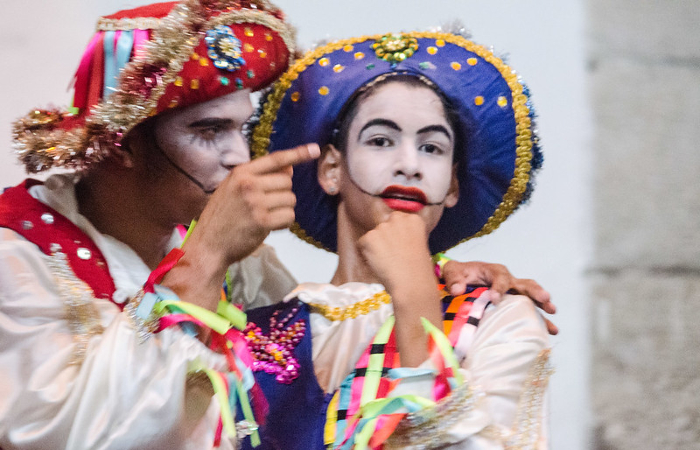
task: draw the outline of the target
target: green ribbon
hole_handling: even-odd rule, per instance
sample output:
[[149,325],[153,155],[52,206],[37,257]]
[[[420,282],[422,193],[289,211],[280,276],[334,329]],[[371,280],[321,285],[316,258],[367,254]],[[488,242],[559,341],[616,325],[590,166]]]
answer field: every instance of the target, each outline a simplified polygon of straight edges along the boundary
[[[376,399],[378,389],[384,364],[385,353],[379,354],[370,354],[367,366],[367,368],[360,401],[360,407]],[[372,344],[386,344],[394,327],[395,319],[392,314],[386,321],[377,333]]]
[[227,319],[230,323],[232,325],[238,329],[241,330],[245,329],[247,322],[247,316],[242,310],[237,307],[226,301],[221,300],[218,304],[217,309],[217,314]]
[[463,377],[459,369],[460,367],[458,362],[454,354],[453,348],[445,334],[425,318],[421,317],[422,324],[426,332],[430,334],[447,364],[452,368],[454,379],[458,386],[463,384]]
[[231,322],[227,319],[207,309],[187,302],[175,300],[163,300],[155,304],[154,310],[157,315],[164,315],[166,309],[170,310],[178,310],[183,313],[188,314],[204,323],[208,327],[219,334],[224,335],[231,327]]

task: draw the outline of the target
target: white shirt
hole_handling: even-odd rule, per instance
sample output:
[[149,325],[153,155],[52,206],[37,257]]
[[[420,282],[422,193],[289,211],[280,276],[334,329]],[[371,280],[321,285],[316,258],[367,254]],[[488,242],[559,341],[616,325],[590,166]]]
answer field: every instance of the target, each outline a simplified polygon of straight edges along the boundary
[[[39,248],[11,230],[0,228],[0,445],[1,449],[135,449],[140,448],[200,449],[211,448],[218,419],[218,406],[207,391],[186,382],[188,370],[195,361],[219,371],[226,366],[223,358],[177,328],[167,329],[143,342],[126,314],[110,301],[93,298],[91,290],[58,257],[44,255]],[[98,232],[87,219],[79,214],[72,179],[68,176],[58,175],[49,178],[45,184],[30,189],[30,194],[67,217],[92,239],[105,258],[116,287],[115,300],[124,301],[136,294],[151,272],[133,250],[120,241]],[[280,298],[294,286],[294,280],[276,259],[270,248],[263,248],[233,268],[235,298],[247,305],[260,306]],[[233,443],[224,439],[221,448],[232,448]],[[172,246],[179,245],[179,236],[174,232]],[[78,351],[82,342],[86,352]]]
[[[490,305],[486,310],[467,349],[461,349],[468,355],[460,360],[461,372],[465,381],[465,388],[470,390],[469,397],[456,404],[453,413],[440,414],[437,428],[432,429],[417,427],[406,434],[407,441],[388,441],[385,446],[391,448],[439,448],[491,450],[503,449],[515,442],[523,446],[514,445],[510,448],[547,449],[546,412],[546,386],[550,370],[547,364],[548,350],[548,335],[543,319],[537,312],[531,300],[525,296],[506,295],[498,307]],[[354,368],[356,363],[381,326],[393,312],[392,304],[384,304],[377,309],[353,319],[333,322],[313,311],[310,318],[312,337],[314,369],[320,385],[328,392],[336,391],[344,379]],[[382,285],[352,282],[337,287],[329,284],[303,283],[286,298],[298,297],[304,303],[344,308],[369,298],[384,289]],[[403,379],[390,395],[413,394],[432,399],[433,375]],[[431,361],[426,361],[419,369],[433,369]],[[420,447],[421,439],[426,439],[430,446]],[[463,327],[460,335],[467,333],[467,327]]]

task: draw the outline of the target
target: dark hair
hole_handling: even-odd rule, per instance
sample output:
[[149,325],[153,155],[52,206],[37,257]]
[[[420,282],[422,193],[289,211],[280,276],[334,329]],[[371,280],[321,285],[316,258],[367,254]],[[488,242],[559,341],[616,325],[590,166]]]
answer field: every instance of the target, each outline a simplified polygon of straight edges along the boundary
[[370,96],[380,87],[393,82],[400,82],[412,87],[418,88],[422,87],[431,89],[441,100],[445,117],[454,134],[453,163],[461,165],[465,153],[460,150],[465,142],[461,132],[461,128],[458,114],[456,110],[442,92],[428,78],[399,72],[386,74],[371,81],[356,91],[343,107],[340,112],[334,128],[331,143],[342,153],[346,151],[350,125],[356,116],[362,101]]

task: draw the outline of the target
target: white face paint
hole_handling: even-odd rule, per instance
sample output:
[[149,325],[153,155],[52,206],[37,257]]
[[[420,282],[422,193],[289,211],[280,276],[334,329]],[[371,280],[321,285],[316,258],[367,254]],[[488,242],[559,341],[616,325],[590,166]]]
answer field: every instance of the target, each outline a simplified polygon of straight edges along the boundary
[[391,82],[380,87],[368,97],[362,100],[349,128],[346,146],[347,170],[352,181],[364,193],[380,197],[390,209],[419,213],[426,205],[444,205],[451,186],[453,173],[454,133],[445,115],[444,107],[438,95],[429,88],[412,85],[401,82]]
[[246,139],[241,130],[253,111],[250,99],[250,91],[246,89],[166,114],[158,118],[155,131],[157,143],[164,154],[175,166],[208,193],[214,190],[224,179],[233,167],[250,160],[250,152]]

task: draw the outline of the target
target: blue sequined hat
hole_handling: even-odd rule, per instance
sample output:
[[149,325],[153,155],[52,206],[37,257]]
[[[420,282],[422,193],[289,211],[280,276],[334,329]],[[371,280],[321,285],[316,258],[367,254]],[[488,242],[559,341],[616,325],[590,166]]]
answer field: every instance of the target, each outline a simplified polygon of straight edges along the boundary
[[[253,130],[252,147],[256,156],[315,141],[322,147],[332,141],[334,128],[344,106],[362,86],[384,74],[399,73],[427,78],[442,92],[459,116],[460,135],[465,137],[463,147],[455,150],[465,152],[459,174],[460,196],[456,206],[445,209],[442,218],[430,236],[429,245],[433,253],[446,250],[466,240],[492,232],[529,196],[533,185],[532,175],[540,166],[542,160],[533,122],[534,115],[527,91],[511,68],[489,50],[459,35],[439,32],[411,32],[411,33],[365,36],[328,43],[309,52],[300,59],[276,82],[261,108],[259,122]],[[321,189],[316,179],[316,161],[294,167],[293,184],[297,198],[296,221],[291,230],[306,241],[331,251],[337,250],[336,202]]]

